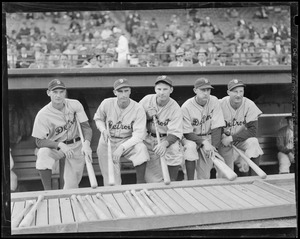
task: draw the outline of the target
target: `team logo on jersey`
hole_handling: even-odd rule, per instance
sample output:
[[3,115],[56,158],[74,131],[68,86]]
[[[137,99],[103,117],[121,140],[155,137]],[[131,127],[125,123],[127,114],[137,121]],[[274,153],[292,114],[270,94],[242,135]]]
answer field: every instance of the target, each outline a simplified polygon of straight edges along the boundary
[[160,122],[158,118],[157,121],[158,125],[163,126],[167,126],[168,124],[171,120],[170,119],[166,119],[163,123],[161,120]]
[[204,124],[209,120],[213,118],[212,117],[211,115],[204,115],[199,122],[199,119],[195,118],[192,119],[192,126],[198,126]]
[[229,127],[242,126],[246,124],[246,120],[245,119],[242,121],[238,121],[238,120],[234,118],[231,122],[229,122],[225,120],[226,125],[225,126],[226,128]]
[[66,124],[63,126],[62,126],[55,128],[55,134],[57,135],[63,132],[64,131],[66,131],[70,129],[75,122],[75,118],[74,116],[73,120],[68,120]]
[[119,121],[115,124],[114,125],[112,121],[109,121],[108,124],[109,124],[109,128],[114,130],[117,129],[130,130],[134,129],[133,128],[134,121],[133,121],[129,124],[126,125],[121,123],[123,122]]

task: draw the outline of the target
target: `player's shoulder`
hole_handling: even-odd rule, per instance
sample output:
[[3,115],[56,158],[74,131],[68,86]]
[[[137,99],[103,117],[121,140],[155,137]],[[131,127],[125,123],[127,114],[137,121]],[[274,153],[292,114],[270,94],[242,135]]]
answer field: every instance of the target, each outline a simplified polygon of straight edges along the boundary
[[217,100],[221,103],[226,103],[224,102],[229,101],[229,96],[226,96]]
[[180,108],[179,103],[174,99],[170,97],[170,104],[173,106],[171,107]]
[[213,102],[219,102],[219,100],[216,96],[212,95],[210,95],[210,100]]
[[188,99],[182,104],[182,106],[180,107],[184,108],[193,103],[194,99],[194,97],[192,97]]
[[155,94],[147,94],[149,95],[145,95],[141,100],[142,102],[149,101],[154,98],[152,97],[155,97]]

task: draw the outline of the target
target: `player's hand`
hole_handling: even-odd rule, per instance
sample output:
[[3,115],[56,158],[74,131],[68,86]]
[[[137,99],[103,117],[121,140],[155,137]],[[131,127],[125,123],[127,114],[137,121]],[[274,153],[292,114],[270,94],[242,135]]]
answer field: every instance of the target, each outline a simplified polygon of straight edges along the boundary
[[165,141],[161,142],[162,143],[156,145],[153,150],[154,150],[154,151],[157,155],[162,156],[164,155],[167,149],[168,144],[169,145],[167,141]]
[[239,169],[240,172],[248,172],[249,170],[249,166],[247,162],[245,162],[245,160],[238,158],[235,162],[235,163]]
[[210,143],[208,140],[204,140],[202,143],[203,147],[202,148],[205,154],[209,156],[215,151],[216,151],[216,148],[211,144]]
[[86,156],[88,156],[89,159],[92,164],[92,150],[90,146],[90,142],[87,140],[85,140],[82,146],[82,148],[81,152]]
[[58,147],[62,150],[66,157],[67,158],[69,159],[73,157],[74,153],[74,151],[65,144],[66,143],[60,142],[58,145]]
[[291,163],[294,163],[295,162],[294,158],[294,154],[295,153],[292,152],[288,153],[288,157],[289,157]]
[[222,141],[222,144],[226,147],[230,145],[233,140],[232,136],[224,136],[226,137],[222,138],[221,143]]
[[124,147],[122,145],[118,145],[120,146],[112,153],[112,158],[114,163],[118,163],[120,159],[120,158],[122,155],[124,151]]
[[154,117],[157,113],[157,112],[155,108],[156,107],[149,106],[146,112],[149,118],[153,118],[153,115]]
[[103,136],[105,142],[107,143],[108,141],[108,139],[110,135],[109,136],[109,132],[107,129],[101,132],[101,133]]

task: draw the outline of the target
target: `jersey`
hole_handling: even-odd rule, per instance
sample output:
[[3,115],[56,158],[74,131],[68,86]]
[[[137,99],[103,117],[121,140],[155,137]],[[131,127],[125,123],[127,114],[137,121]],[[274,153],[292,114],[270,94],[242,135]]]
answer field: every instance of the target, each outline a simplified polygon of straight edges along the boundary
[[111,137],[122,138],[127,138],[131,137],[138,138],[141,142],[145,138],[146,134],[146,115],[144,109],[135,101],[131,99],[129,104],[123,111],[118,105],[116,96],[115,98],[109,98],[102,101],[97,110],[94,116],[94,120],[100,120],[104,122],[108,122]]
[[51,102],[42,108],[38,113],[36,117],[34,122],[32,136],[36,138],[54,140],[52,141],[60,142],[73,139],[79,136],[79,133],[75,117],[75,112],[80,122],[88,121],[88,118],[81,103],[77,100],[71,99],[65,99],[65,106],[63,112],[53,107]]
[[212,129],[214,129],[225,126],[225,123],[222,110],[219,103],[217,97],[210,95],[207,103],[203,106],[199,105],[196,101],[196,96],[187,100],[181,107],[183,116],[183,134],[190,133],[194,133],[200,135],[210,134]]
[[236,134],[244,129],[246,124],[252,121],[257,121],[259,116],[262,112],[256,105],[253,101],[245,97],[243,97],[242,103],[240,107],[236,110],[230,105],[229,96],[227,96],[219,100],[223,113],[225,121],[225,128],[224,130],[228,132],[232,135]]
[[[183,134],[182,128],[183,124],[182,114],[181,109],[177,102],[173,99],[171,97],[169,101],[165,106],[161,107],[160,108],[157,104],[156,99],[156,94],[152,94],[145,96],[140,102],[140,103],[146,111],[149,106],[155,107],[157,114],[157,121],[158,125],[157,125],[159,133],[164,134],[171,134],[176,136],[180,139],[182,138]],[[156,132],[155,126],[153,120],[152,120],[147,123],[147,128],[148,132],[153,133],[155,134]]]

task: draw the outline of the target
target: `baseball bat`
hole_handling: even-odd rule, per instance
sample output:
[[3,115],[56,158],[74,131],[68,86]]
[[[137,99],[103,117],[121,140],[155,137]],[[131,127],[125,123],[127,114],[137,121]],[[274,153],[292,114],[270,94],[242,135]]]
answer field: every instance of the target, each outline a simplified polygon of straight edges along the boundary
[[212,158],[213,162],[220,171],[224,174],[227,179],[231,181],[236,179],[237,178],[237,174],[223,161],[225,161],[221,155],[217,152],[214,152]]
[[148,204],[149,206],[156,215],[162,215],[163,213],[150,199],[147,195],[145,191],[143,190],[140,191],[140,192],[142,196],[143,196],[145,200]]
[[[108,143],[107,141],[108,147],[108,185],[112,186],[115,185],[114,168],[114,166],[112,156],[112,151],[110,138],[108,138]],[[109,136],[110,136],[108,122],[106,124]]]
[[113,215],[117,218],[125,218],[127,217],[123,212],[118,209],[117,209],[113,206],[106,200],[104,198],[100,193],[97,193],[96,196],[98,198],[107,206]]
[[26,227],[30,226],[35,216],[35,213],[38,208],[39,207],[41,202],[44,198],[44,195],[40,195],[39,194],[38,199],[35,204],[34,204],[30,210],[21,222],[19,226],[20,227]]
[[[161,156],[160,159],[162,171],[163,176],[164,180],[164,182],[166,185],[170,184],[170,177],[168,169],[168,167],[163,156]],[[160,137],[157,124],[157,120],[155,116],[153,116],[153,120],[155,128],[157,140],[158,142],[159,145],[160,143]]]
[[[92,162],[88,155],[85,155],[85,159],[86,165],[87,170],[90,183],[92,188],[96,188],[98,186],[96,178],[93,167],[91,162]],[[84,139],[80,123],[78,118],[77,115],[75,115],[78,128],[81,140],[82,145],[82,147],[84,143]]]
[[22,213],[17,214],[16,216],[12,217],[11,227],[14,228],[18,227],[24,216],[27,214],[31,207],[34,203],[35,202],[31,200],[29,201],[28,201],[25,207],[21,212]]
[[77,222],[80,222],[88,221],[88,219],[85,214],[81,208],[81,207],[77,199],[76,195],[72,195],[71,198],[73,202],[73,204],[75,211],[77,217],[75,218],[79,221]]
[[93,201],[90,195],[86,195],[85,198],[87,199],[91,206],[93,208],[97,215],[99,219],[105,220],[108,219],[107,215],[103,212],[101,210]]
[[82,197],[80,196],[82,195],[77,195],[77,198],[82,207],[84,212],[86,216],[89,221],[97,220],[97,216],[96,218],[95,214],[93,214],[86,204],[86,203]]
[[138,216],[145,216],[145,212],[142,209],[136,202],[128,190],[124,192],[126,193],[125,194],[128,199],[129,200],[132,207],[137,215]]
[[255,172],[263,179],[265,179],[267,176],[267,174],[258,166],[249,158],[239,149],[236,146],[232,145],[233,149],[242,157]]
[[154,197],[153,197],[147,189],[144,189],[144,191],[147,195],[152,201],[154,204],[158,206],[161,211],[165,214],[170,214],[171,212],[166,208]]
[[142,201],[138,196],[135,190],[131,190],[131,193],[136,199],[141,208],[143,209],[147,216],[150,216],[155,215],[151,209],[146,205],[142,202]]

